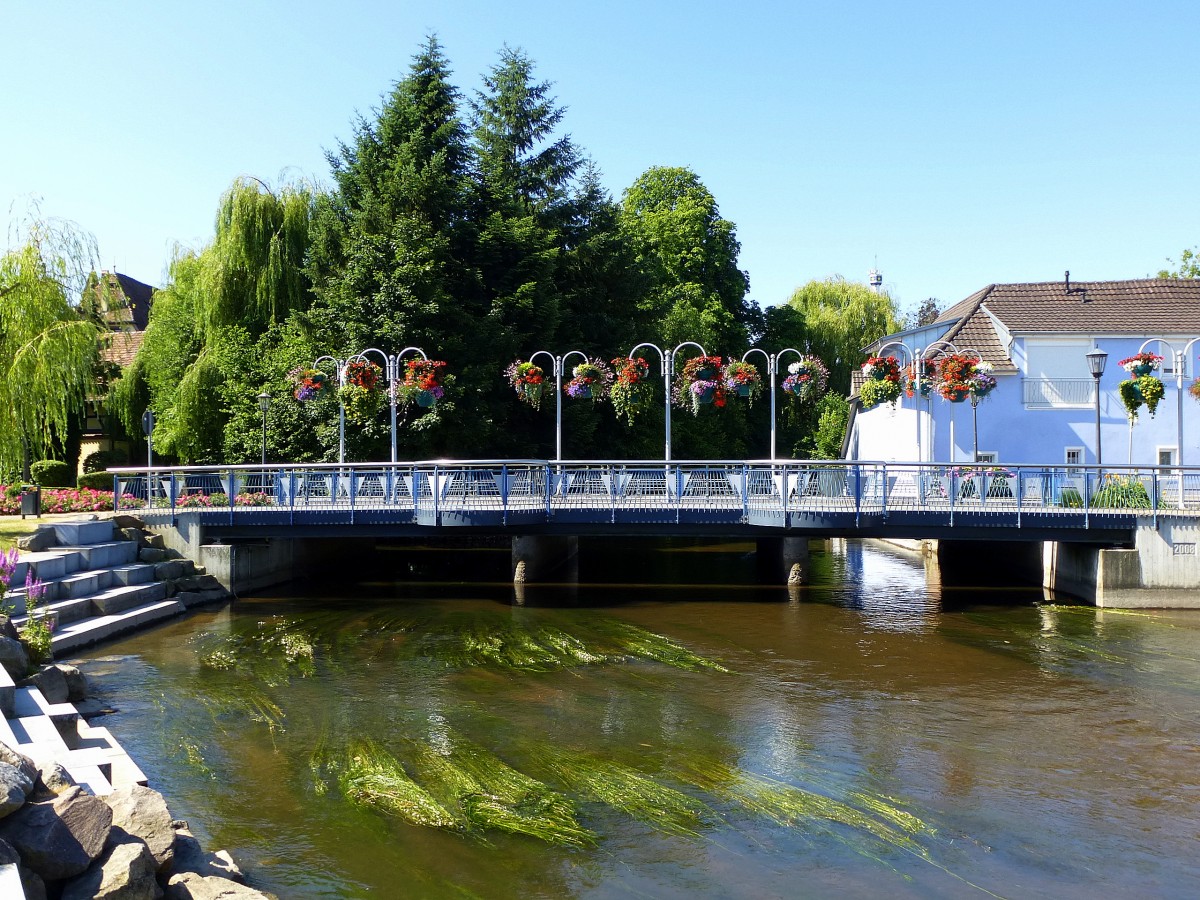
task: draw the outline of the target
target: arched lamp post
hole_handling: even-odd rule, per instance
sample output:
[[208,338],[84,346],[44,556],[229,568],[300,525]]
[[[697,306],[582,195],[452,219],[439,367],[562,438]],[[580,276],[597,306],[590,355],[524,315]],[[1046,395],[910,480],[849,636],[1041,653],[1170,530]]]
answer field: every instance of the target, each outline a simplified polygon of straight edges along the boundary
[[556,355],[544,350],[539,350],[532,354],[528,361],[532,363],[537,356],[545,355],[551,360],[552,368],[552,373],[555,379],[556,454],[555,462],[562,461],[562,382],[566,360],[575,355],[579,355],[584,363],[590,359],[582,351],[572,350],[562,355]]
[[679,344],[671,351],[669,355],[653,343],[645,342],[637,345],[627,354],[627,358],[634,358],[637,351],[645,347],[653,349],[660,354],[662,376],[664,383],[665,431],[665,440],[664,461],[671,461],[671,381],[675,374],[675,358],[679,351],[685,347],[690,346],[697,348],[703,356],[708,356],[707,351],[699,343],[687,341]]
[[917,388],[914,392],[914,410],[916,421],[917,456],[919,462],[921,454],[920,448],[919,385],[919,368],[916,364],[917,357],[915,351],[899,341],[892,341],[880,347],[874,356],[882,357],[889,355],[884,352],[893,347],[903,351],[903,356],[908,361],[904,364],[914,367],[914,378],[918,379]]
[[425,360],[429,360],[422,348],[410,346],[391,356],[376,348],[369,348],[360,352],[346,362],[357,360],[370,361],[369,353],[377,355],[382,362],[388,387],[390,414],[390,460],[394,465],[397,461],[397,385],[402,382],[401,369],[403,358],[410,353],[415,353]]
[[320,364],[326,360],[334,363],[339,391],[338,403],[339,411],[339,441],[338,462],[342,465],[345,461],[345,411],[344,404],[340,395],[340,388],[344,386],[347,374],[346,369],[350,359],[341,359],[325,354],[314,361],[312,368],[316,370],[320,370]]
[[1182,421],[1183,409],[1183,393],[1184,363],[1193,346],[1200,341],[1200,336],[1188,341],[1181,350],[1177,350],[1167,341],[1160,338],[1150,339],[1144,342],[1139,349],[1139,353],[1144,352],[1146,347],[1154,342],[1165,346],[1172,352],[1177,389],[1177,454],[1179,466],[1179,494],[1178,507],[1182,509],[1184,505],[1183,478],[1183,425]]
[[266,438],[267,414],[271,401],[271,397],[269,393],[264,391],[257,395],[257,402],[262,414],[262,443],[261,464],[265,470],[266,464]]
[[[939,340],[931,343],[924,348],[914,352],[915,359],[919,364],[948,352],[956,354],[960,352],[955,344],[949,341]],[[919,411],[920,388],[923,375],[922,371],[923,365],[914,365],[915,397],[918,401],[916,406]],[[953,462],[954,448],[954,418],[952,404],[950,419],[950,461]],[[932,462],[936,447],[936,432],[931,430],[929,453]],[[918,457],[920,462],[921,452],[920,425],[918,412]],[[931,394],[929,401],[929,411],[931,426],[933,421],[933,399]]]
[[770,452],[772,462],[777,458],[776,443],[776,382],[779,372],[779,362],[783,355],[789,352],[796,354],[798,358],[803,358],[803,354],[793,348],[786,348],[775,353],[770,353],[759,348],[752,348],[743,355],[742,361],[746,361],[751,354],[756,353],[762,354],[767,361],[767,373],[770,385]]

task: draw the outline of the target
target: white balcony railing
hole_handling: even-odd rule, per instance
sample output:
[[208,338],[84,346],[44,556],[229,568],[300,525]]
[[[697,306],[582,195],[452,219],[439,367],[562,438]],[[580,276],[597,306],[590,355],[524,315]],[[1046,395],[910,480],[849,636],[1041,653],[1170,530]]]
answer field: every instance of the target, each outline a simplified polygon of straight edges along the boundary
[[1027,408],[1085,408],[1095,405],[1095,380],[1090,378],[1023,378],[1022,382],[1023,388],[1023,402]]

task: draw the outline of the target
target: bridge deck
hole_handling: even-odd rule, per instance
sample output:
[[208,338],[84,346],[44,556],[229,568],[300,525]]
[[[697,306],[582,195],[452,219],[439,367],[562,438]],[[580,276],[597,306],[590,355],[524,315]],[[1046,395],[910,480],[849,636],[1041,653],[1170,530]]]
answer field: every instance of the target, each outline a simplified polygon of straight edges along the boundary
[[777,533],[1010,540],[1051,540],[1128,543],[1139,520],[1200,515],[1200,470],[1160,468],[994,466],[828,461],[745,462],[511,461],[384,464],[193,467],[114,470],[122,508],[138,508],[142,516],[197,520],[215,533],[239,536],[308,533],[427,535],[437,529],[466,528],[491,532],[603,534],[709,534],[759,536]]

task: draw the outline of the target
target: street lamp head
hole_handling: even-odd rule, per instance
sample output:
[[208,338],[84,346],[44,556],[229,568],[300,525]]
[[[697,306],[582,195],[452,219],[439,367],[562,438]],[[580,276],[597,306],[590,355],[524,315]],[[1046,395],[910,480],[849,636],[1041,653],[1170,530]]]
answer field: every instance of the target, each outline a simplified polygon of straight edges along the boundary
[[258,405],[261,411],[265,414],[267,411],[271,402],[271,395],[265,391],[257,395]]
[[1108,353],[1096,347],[1085,355],[1091,376],[1098,379],[1104,374]]

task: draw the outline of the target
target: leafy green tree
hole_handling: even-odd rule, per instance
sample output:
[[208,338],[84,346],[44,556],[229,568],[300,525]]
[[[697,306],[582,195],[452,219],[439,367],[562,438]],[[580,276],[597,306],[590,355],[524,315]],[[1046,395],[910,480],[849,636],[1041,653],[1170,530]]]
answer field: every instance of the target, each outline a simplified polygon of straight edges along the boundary
[[811,281],[796,290],[787,303],[802,314],[808,331],[808,351],[820,357],[830,369],[830,390],[849,395],[851,374],[865,359],[863,348],[883,336],[899,330],[900,324],[895,301],[885,292],[877,293],[865,284],[850,282],[838,275],[822,281]]
[[[1194,249],[1184,249],[1181,254],[1176,268],[1172,270],[1161,270],[1157,273],[1159,278],[1200,278],[1200,250]],[[1169,263],[1175,264],[1175,261],[1168,259]]]
[[71,420],[81,412],[91,384],[97,351],[98,330],[94,322],[81,314],[71,301],[80,296],[98,254],[93,239],[68,222],[36,217],[36,212],[26,224],[13,230],[12,248],[0,258],[0,471],[14,472],[19,467],[27,480],[29,459],[44,456],[54,440],[66,437]]

